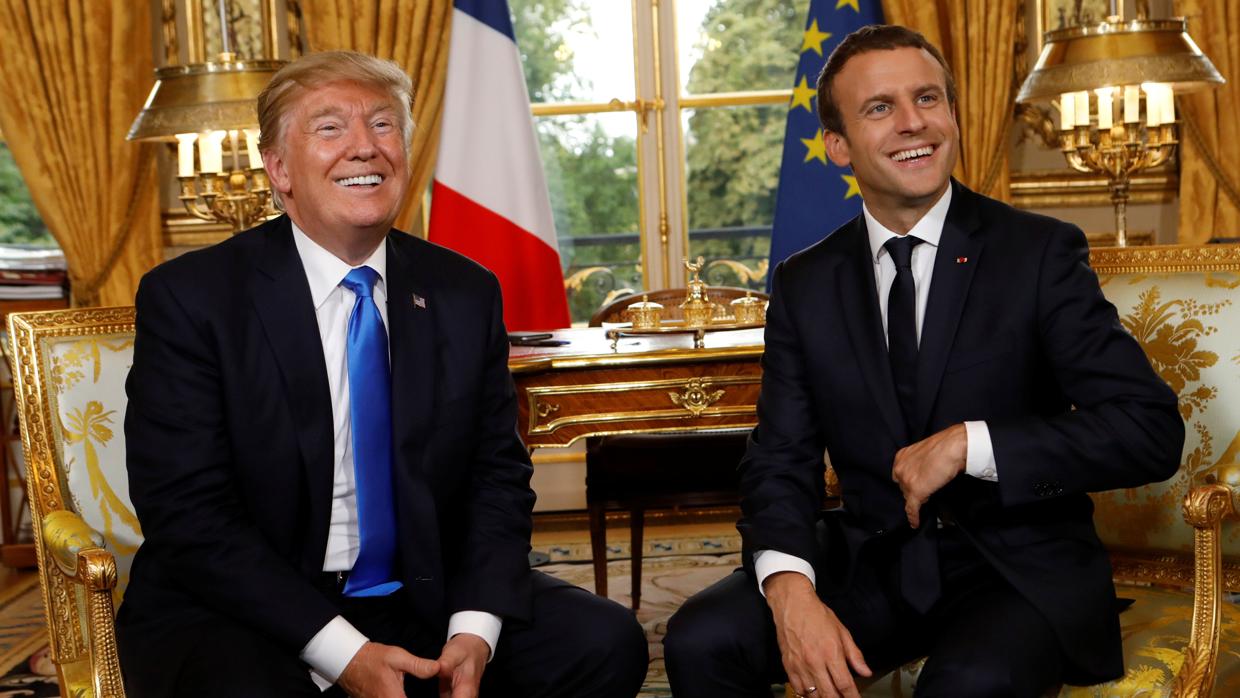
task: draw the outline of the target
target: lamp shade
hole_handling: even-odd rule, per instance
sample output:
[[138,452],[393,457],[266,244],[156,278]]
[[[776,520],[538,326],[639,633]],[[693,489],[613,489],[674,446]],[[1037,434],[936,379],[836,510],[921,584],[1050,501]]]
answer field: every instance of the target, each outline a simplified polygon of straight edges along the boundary
[[198,64],[168,66],[155,71],[156,81],[143,108],[128,131],[127,139],[173,141],[177,133],[253,128],[257,126],[256,97],[285,61],[271,60],[237,61],[228,60]]
[[1048,32],[1036,65],[1021,87],[1016,101],[1025,102],[1058,98],[1061,94],[1081,92],[1105,87],[1154,83],[1170,84],[1176,93],[1189,92],[1224,83],[1224,79],[1187,33],[1185,20],[1180,18],[1148,20],[1110,21]]

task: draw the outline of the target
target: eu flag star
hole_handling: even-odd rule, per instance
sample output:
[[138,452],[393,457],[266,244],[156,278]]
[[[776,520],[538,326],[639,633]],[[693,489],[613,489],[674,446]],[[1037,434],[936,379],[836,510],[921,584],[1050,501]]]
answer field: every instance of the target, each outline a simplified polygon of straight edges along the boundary
[[846,200],[854,196],[859,196],[861,193],[857,183],[856,177],[851,175],[841,175],[842,178],[848,186],[848,188],[843,198]]
[[824,165],[827,164],[825,141],[823,139],[823,131],[820,127],[813,138],[803,138],[799,140],[806,146],[807,150],[804,160],[807,163],[815,159],[821,161]]
[[812,99],[816,96],[816,89],[808,85],[807,77],[803,75],[800,79],[800,83],[793,88],[793,92],[792,101],[790,109],[794,109],[798,107],[804,107],[806,111],[813,113]]
[[858,0],[837,0],[836,9],[837,10],[841,9],[842,7],[849,6],[856,12],[860,13],[860,9],[858,4]]
[[804,32],[801,53],[813,49],[819,56],[823,56],[822,44],[833,35],[830,33],[820,31],[815,18],[808,29]]

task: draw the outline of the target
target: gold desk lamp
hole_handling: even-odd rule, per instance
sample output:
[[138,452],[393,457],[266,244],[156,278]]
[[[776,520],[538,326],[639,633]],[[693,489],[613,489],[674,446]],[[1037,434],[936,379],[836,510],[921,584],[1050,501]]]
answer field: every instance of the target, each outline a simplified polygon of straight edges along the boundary
[[1037,63],[1016,96],[1019,103],[1052,100],[1058,108],[1060,147],[1070,165],[1078,171],[1099,173],[1107,176],[1116,218],[1116,245],[1127,245],[1126,208],[1132,174],[1165,163],[1173,153],[1179,140],[1174,95],[1216,86],[1226,81],[1188,35],[1184,18],[1125,20],[1116,15],[1100,23],[1047,32]]

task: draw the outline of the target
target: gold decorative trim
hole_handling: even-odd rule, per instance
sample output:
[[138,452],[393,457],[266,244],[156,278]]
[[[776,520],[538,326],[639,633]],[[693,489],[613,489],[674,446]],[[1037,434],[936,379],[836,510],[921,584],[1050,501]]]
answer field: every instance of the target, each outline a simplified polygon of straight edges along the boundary
[[[740,430],[752,429],[758,424],[752,405],[734,414],[752,416],[750,421],[722,424],[716,427],[695,426],[690,423],[666,427],[611,429],[592,429],[587,433],[573,435],[570,439],[564,442],[536,442],[528,445],[532,449],[557,448],[569,448],[584,438],[608,436],[662,434],[684,434],[725,433]],[[704,417],[723,417],[734,416],[733,414],[708,414]],[[649,417],[648,413],[640,413],[640,417],[644,419]],[[681,417],[687,421],[689,417]]]
[[[1054,207],[1112,206],[1109,182],[1105,176],[1068,170],[1039,170],[1011,173],[1011,184],[1012,204],[1018,208],[1027,209]],[[1157,204],[1171,202],[1178,196],[1179,184],[1178,176],[1172,171],[1154,171],[1134,175],[1130,181],[1130,204]]]
[[1168,245],[1158,246],[1118,248],[1095,248],[1090,250],[1090,264],[1099,275],[1130,274],[1154,274],[1184,272],[1207,272],[1240,271],[1240,244],[1225,245],[1173,246]]
[[679,409],[617,411],[567,416],[542,422],[548,415],[559,411],[559,405],[545,401],[547,397],[656,390],[671,388],[693,392],[695,383],[700,390],[702,381],[719,385],[761,385],[760,375],[715,378],[669,379],[559,386],[532,387],[527,390],[530,416],[527,432],[530,436],[548,434],[568,426],[611,423],[633,419],[649,420],[686,419],[701,417],[718,417],[754,414],[753,405],[714,407],[703,405],[694,413],[694,407],[684,406]]
[[1183,697],[1210,694],[1215,672],[1219,647],[1222,593],[1220,572],[1221,562],[1220,524],[1224,518],[1237,516],[1232,504],[1232,489],[1222,483],[1192,488],[1183,501],[1184,520],[1194,527],[1194,544],[1195,572],[1192,619],[1189,643],[1185,651],[1185,661],[1175,679],[1172,695]]
[[669,392],[667,394],[672,403],[681,407],[691,413],[693,417],[699,417],[712,405],[723,397],[726,391],[722,389],[711,391],[712,380],[708,378],[693,378],[686,383],[683,393]]
[[510,370],[515,374],[529,373],[544,370],[587,369],[592,368],[635,367],[651,364],[668,364],[707,361],[750,360],[762,357],[764,347],[759,345],[700,349],[685,348],[626,353],[616,353],[558,356],[552,355],[537,355],[511,360],[509,364]]
[[[121,307],[78,309],[9,314],[7,321],[10,353],[13,358],[13,389],[18,411],[21,436],[27,467],[34,542],[48,624],[52,658],[59,668],[91,656],[97,696],[123,696],[111,619],[112,605],[111,592],[116,583],[115,560],[107,551],[95,549],[79,552],[76,579],[66,576],[52,558],[40,523],[49,512],[65,509],[60,474],[56,466],[50,394],[45,394],[46,346],[48,339],[135,332],[133,306]],[[86,585],[86,608],[80,607],[74,583]],[[91,633],[84,638],[82,611],[88,615]],[[95,622],[106,619],[105,625],[95,628]]]

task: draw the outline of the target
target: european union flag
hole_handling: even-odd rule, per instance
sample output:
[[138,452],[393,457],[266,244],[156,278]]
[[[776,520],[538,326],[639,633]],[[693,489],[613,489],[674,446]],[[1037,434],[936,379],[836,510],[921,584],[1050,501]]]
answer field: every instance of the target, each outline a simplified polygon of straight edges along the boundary
[[881,0],[811,0],[791,102],[786,123],[786,131],[773,226],[770,257],[771,268],[790,255],[815,243],[861,212],[861,196],[850,169],[837,167],[828,160],[817,114],[816,79],[832,50],[846,35],[863,26],[882,22]]

